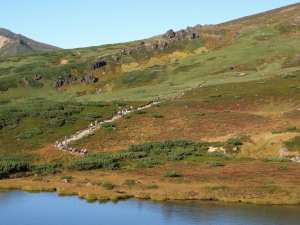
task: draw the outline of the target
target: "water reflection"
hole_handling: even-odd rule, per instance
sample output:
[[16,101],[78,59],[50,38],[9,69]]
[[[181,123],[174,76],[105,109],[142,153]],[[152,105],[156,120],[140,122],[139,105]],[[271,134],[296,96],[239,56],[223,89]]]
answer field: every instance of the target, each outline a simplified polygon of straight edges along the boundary
[[57,193],[47,193],[31,194],[23,192],[0,192],[0,225],[51,225],[53,224],[74,225],[78,224],[83,225],[143,225],[184,224],[190,225],[199,224],[239,224],[245,225],[260,224],[298,224],[300,217],[300,207],[296,206],[259,206],[248,204],[225,204],[219,203],[191,201],[158,203],[146,201],[138,201],[133,199],[116,203],[110,202],[103,204],[97,202],[89,204],[75,197],[57,197]]

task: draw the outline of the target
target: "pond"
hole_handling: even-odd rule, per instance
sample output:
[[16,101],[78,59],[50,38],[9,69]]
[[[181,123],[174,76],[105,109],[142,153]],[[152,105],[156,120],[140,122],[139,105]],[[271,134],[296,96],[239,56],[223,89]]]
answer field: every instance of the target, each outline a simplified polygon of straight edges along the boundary
[[101,203],[97,202],[89,203],[76,197],[58,197],[56,193],[38,193],[34,194],[18,191],[12,191],[8,192],[0,192],[0,225],[89,225],[162,225],[167,224],[167,225],[222,224],[239,224],[243,225],[262,224],[299,224],[300,218],[300,206],[265,206],[249,204],[229,204],[214,202],[186,201],[158,202],[142,201],[132,199],[115,203],[111,202]]

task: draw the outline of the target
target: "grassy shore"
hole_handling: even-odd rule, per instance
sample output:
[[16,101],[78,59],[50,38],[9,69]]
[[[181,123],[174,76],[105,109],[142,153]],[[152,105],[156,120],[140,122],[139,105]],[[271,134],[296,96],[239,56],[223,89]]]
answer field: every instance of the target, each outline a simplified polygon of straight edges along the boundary
[[[225,166],[215,167],[189,159],[185,161],[173,162],[152,168],[131,169],[131,170],[122,169],[114,171],[65,172],[52,175],[38,175],[20,178],[13,178],[0,181],[0,188],[9,190],[18,189],[31,192],[44,191],[48,192],[57,191],[58,195],[76,195],[89,201],[99,200],[100,201],[125,199],[129,198],[146,199],[155,201],[176,200],[212,200],[230,202],[242,202],[258,204],[300,204],[300,189],[298,172],[300,168],[299,163],[286,163],[288,166],[288,170],[279,170],[281,163],[275,162],[262,162],[255,160],[240,159],[235,161],[226,161]],[[176,170],[178,176],[170,177],[164,177],[165,171],[173,171]],[[69,179],[67,183],[60,181],[63,179]]]

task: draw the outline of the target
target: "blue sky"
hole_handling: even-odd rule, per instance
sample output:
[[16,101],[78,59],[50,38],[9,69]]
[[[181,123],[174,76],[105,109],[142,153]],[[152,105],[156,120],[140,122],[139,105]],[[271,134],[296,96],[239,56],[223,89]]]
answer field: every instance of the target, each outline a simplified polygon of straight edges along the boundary
[[199,24],[215,24],[291,4],[297,3],[300,1],[286,0],[179,0],[87,0],[3,0],[0,6],[0,27],[5,28],[38,41],[64,48],[71,48],[92,46],[137,40],[146,38],[163,33],[170,29],[178,30]]

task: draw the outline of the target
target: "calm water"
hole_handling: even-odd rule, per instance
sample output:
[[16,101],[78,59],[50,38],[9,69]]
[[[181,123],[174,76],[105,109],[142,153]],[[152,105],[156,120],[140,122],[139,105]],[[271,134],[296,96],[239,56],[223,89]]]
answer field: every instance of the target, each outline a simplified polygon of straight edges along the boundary
[[0,192],[0,225],[102,225],[171,225],[218,224],[233,224],[248,225],[257,224],[262,225],[267,224],[276,225],[287,225],[300,224],[300,207],[294,206],[259,206],[243,204],[221,204],[191,201],[187,202],[176,202],[156,203],[145,201],[129,200],[116,203],[109,202],[105,203],[88,203],[75,197],[57,197],[57,193],[45,193],[31,194],[23,192]]

